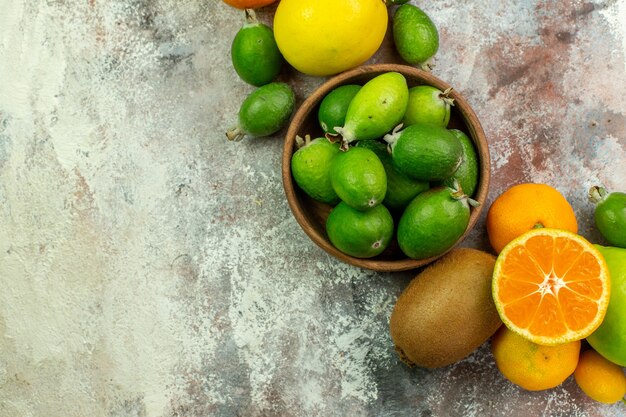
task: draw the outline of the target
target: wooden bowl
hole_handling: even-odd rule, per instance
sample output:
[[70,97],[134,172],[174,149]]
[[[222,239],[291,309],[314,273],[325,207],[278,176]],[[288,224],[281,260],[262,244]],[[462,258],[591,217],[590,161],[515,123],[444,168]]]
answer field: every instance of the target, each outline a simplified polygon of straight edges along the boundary
[[[305,100],[296,113],[288,129],[284,144],[282,162],[282,177],[287,200],[295,218],[307,235],[320,247],[333,256],[347,263],[355,266],[383,272],[408,270],[418,268],[433,261],[442,255],[425,259],[415,260],[404,255],[397,244],[395,237],[385,252],[373,258],[363,259],[350,256],[336,249],[329,240],[325,230],[325,222],[332,207],[314,200],[307,196],[294,182],[290,167],[292,154],[297,150],[295,135],[303,137],[308,134],[313,138],[323,136],[323,131],[319,125],[317,115],[320,102],[330,91],[344,84],[358,84],[362,85],[374,77],[386,72],[395,71],[404,75],[410,88],[417,85],[431,85],[443,91],[451,87],[430,73],[410,66],[391,64],[378,64],[376,65],[364,66],[342,73],[327,81]],[[460,93],[453,89],[450,96],[455,102],[448,127],[462,130],[473,140],[479,159],[479,177],[478,186],[473,198],[482,204],[476,208],[472,208],[469,224],[463,236],[456,241],[455,246],[462,241],[477,221],[487,196],[490,176],[490,160],[488,146],[484,132],[477,117],[470,106]],[[394,218],[396,227],[398,218]]]

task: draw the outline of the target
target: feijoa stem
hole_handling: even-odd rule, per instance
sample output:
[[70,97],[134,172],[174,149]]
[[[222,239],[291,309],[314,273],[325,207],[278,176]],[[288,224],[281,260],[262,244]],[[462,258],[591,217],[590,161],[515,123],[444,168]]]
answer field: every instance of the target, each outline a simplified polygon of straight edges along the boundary
[[241,130],[239,126],[227,130],[226,135],[229,141],[233,141],[237,142],[242,140],[246,135],[246,133]]
[[589,199],[592,203],[597,204],[604,200],[607,197],[608,193],[606,189],[600,186],[594,186],[589,189],[588,195]]
[[434,61],[433,63],[433,58],[431,58],[426,61],[420,64],[419,65],[422,70],[426,71],[431,72],[435,66]]
[[346,130],[344,125],[344,127],[335,127],[334,129],[341,137],[341,143],[340,150],[345,151],[347,151],[349,147],[349,143],[350,143],[356,139],[353,134]]
[[459,181],[455,178],[451,187],[452,191],[451,195],[453,198],[458,200],[467,197],[462,188]]
[[245,9],[245,14],[247,23],[249,24],[253,24],[258,23],[258,20],[257,20],[255,11],[252,9]]
[[458,200],[466,200],[470,206],[475,207],[481,206],[477,200],[475,200],[466,195],[457,179],[455,179],[453,183],[452,191],[450,195],[453,199]]
[[400,135],[400,131],[404,125],[401,123],[395,127],[392,131],[391,133],[387,134],[383,137],[383,140],[389,144],[391,146],[397,141]]
[[298,148],[298,149],[302,148],[310,144],[311,142],[311,136],[307,134],[304,139],[301,136],[297,135],[296,134],[295,141]]
[[451,86],[444,91],[439,96],[445,103],[451,106],[455,106],[454,99],[449,97],[449,96],[453,89]]
[[334,144],[341,140],[341,136],[337,134],[327,133],[325,133],[325,137],[329,142]]

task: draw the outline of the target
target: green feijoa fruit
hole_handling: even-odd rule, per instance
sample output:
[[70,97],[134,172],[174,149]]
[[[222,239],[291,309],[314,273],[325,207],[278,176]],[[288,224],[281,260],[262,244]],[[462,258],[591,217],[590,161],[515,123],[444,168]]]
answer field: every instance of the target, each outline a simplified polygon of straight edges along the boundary
[[271,28],[257,21],[254,15],[248,14],[248,20],[235,36],[231,48],[231,57],[233,65],[237,73],[243,81],[258,87],[270,83],[279,73],[282,65],[283,59],[278,48]]
[[414,259],[424,259],[439,255],[451,248],[464,233],[469,223],[470,213],[470,203],[468,197],[457,190],[446,187],[442,187],[429,190],[418,195],[406,208],[398,224],[397,237],[400,248],[406,255]]
[[409,100],[406,112],[402,121],[405,127],[415,124],[424,124],[442,127],[446,128],[450,120],[451,108],[454,104],[454,100],[448,96],[452,89],[449,89],[443,92],[435,87],[427,85],[415,86],[409,90]]
[[395,72],[387,72],[376,77],[367,82],[355,95],[348,108],[344,126],[335,130],[341,134],[345,145],[357,140],[377,139],[399,124],[406,110],[408,102],[408,88],[406,80],[402,74]]
[[393,234],[393,218],[385,206],[380,205],[365,211],[355,210],[343,201],[332,210],[327,219],[326,230],[330,241],[339,250],[351,256],[362,258],[368,258],[376,256],[383,252],[391,241]]
[[384,0],[384,2],[388,5],[401,5],[406,3],[410,0]]
[[347,111],[350,103],[361,87],[360,85],[349,84],[338,87],[325,96],[320,105],[318,113],[318,118],[320,125],[325,133],[336,134],[335,127],[340,127],[344,125]]
[[387,179],[384,167],[374,152],[365,148],[352,147],[348,150],[340,153],[334,158],[331,164],[331,183],[336,193],[342,200],[355,209],[360,210],[366,210],[381,204],[386,194],[387,184]]
[[455,129],[451,129],[450,132],[459,139],[463,148],[463,152],[462,161],[458,168],[452,176],[444,181],[444,185],[450,187],[454,187],[454,181],[457,180],[464,193],[471,197],[473,196],[476,190],[478,182],[479,162],[475,147],[471,139],[462,131]]
[[424,66],[436,53],[439,47],[439,37],[437,29],[435,25],[425,12],[413,5],[409,4],[404,4],[398,8],[393,18],[393,35],[396,48],[401,57],[407,62],[413,65],[420,65]]
[[392,158],[388,151],[388,146],[380,141],[372,140],[365,140],[357,142],[357,147],[362,147],[370,149],[376,153],[383,165],[387,176],[387,191],[383,203],[388,208],[395,211],[399,211],[405,208],[409,204],[412,199],[420,193],[429,189],[429,183],[424,181],[415,180],[398,171],[393,165]]
[[327,138],[318,138],[311,141],[308,135],[304,141],[298,137],[296,138],[301,146],[292,156],[291,163],[291,171],[296,184],[308,195],[314,199],[329,204],[335,204],[339,202],[339,198],[333,188],[330,179],[330,171],[331,163],[335,156],[341,152],[339,149],[339,143],[331,143]]
[[284,83],[274,82],[259,88],[248,96],[241,105],[238,116],[239,122],[237,127],[229,130],[226,134],[229,140],[237,141],[242,139],[247,135],[258,137],[268,136],[277,132],[286,125],[294,110],[295,104],[295,95],[290,86]]
[[440,181],[452,176],[462,162],[463,148],[460,140],[445,128],[426,125],[412,125],[404,129],[385,136],[385,140],[389,143],[392,151],[392,158],[394,165],[399,171],[412,178],[424,181]]
[[611,245],[623,248],[626,248],[626,193],[618,192],[609,193],[602,187],[595,186],[590,189],[589,194],[590,200],[596,204],[594,215],[596,227],[604,237]]

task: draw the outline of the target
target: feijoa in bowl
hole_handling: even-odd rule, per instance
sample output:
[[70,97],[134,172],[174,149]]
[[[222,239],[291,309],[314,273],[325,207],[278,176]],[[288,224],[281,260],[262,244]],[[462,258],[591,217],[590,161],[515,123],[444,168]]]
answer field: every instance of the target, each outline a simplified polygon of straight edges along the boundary
[[[298,148],[296,138],[308,135],[312,138],[323,137],[324,133],[318,121],[318,110],[321,102],[325,96],[339,86],[350,84],[358,84],[363,85],[377,76],[389,72],[397,72],[405,76],[409,88],[421,85],[433,86],[442,91],[448,90],[452,87],[429,72],[405,65],[389,64],[375,64],[377,65],[362,66],[335,76],[324,83],[307,98],[296,112],[288,129],[284,143],[282,159],[282,175],[284,188],[289,205],[297,222],[314,243],[339,260],[358,267],[384,272],[401,271],[419,268],[442,256],[445,252],[426,259],[412,259],[403,254],[394,237],[391,243],[383,253],[371,258],[359,258],[348,255],[337,249],[330,241],[326,232],[326,221],[333,206],[312,199],[301,190],[295,182],[291,172],[291,158]],[[478,159],[478,184],[472,198],[480,204],[471,208],[469,223],[464,233],[448,251],[459,244],[467,235],[477,222],[487,197],[490,175],[490,159],[487,141],[479,120],[469,104],[456,88],[452,88],[446,96],[454,100],[448,129],[457,129],[463,132],[472,140]]]

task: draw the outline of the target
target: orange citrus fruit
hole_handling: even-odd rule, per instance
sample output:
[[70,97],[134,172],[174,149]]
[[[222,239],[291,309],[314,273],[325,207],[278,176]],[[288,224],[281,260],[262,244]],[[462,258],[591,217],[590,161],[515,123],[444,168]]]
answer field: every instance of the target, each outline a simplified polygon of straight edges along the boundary
[[266,6],[275,2],[277,0],[222,0],[227,4],[233,7],[240,9],[255,9]]
[[492,351],[497,366],[501,373],[509,380],[524,389],[534,391],[549,389],[558,386],[575,372],[579,357],[581,342],[577,341],[554,346],[544,346],[536,344],[512,332],[503,325],[494,336],[491,343]]
[[492,293],[496,307],[504,324],[514,332],[537,344],[546,345],[562,344],[587,337],[601,324],[607,310],[610,293],[610,279],[607,265],[603,257],[595,247],[581,236],[564,230],[543,228],[532,230],[515,239],[504,248],[497,259],[492,282]]
[[498,197],[491,206],[487,214],[486,223],[489,240],[495,251],[499,253],[507,243],[529,230],[541,227],[561,229],[577,233],[578,229],[577,222],[573,208],[559,191],[548,185],[542,184],[527,183],[513,186]]
[[599,402],[611,404],[623,399],[626,394],[626,375],[621,367],[609,361],[593,350],[587,350],[581,356],[578,365],[574,373],[574,378],[581,389],[591,398]]

